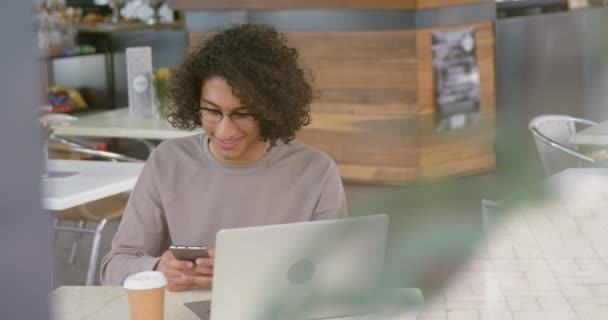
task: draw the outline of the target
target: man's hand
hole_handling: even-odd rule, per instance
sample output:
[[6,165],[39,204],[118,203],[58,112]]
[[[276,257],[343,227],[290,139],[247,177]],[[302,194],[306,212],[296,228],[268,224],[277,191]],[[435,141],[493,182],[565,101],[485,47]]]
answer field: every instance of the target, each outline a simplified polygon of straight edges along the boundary
[[162,272],[167,279],[167,289],[170,291],[182,291],[187,290],[198,284],[203,287],[210,288],[212,283],[212,279],[215,251],[214,249],[208,249],[210,258],[198,258],[195,264],[189,261],[177,260],[170,250],[165,251],[162,255],[160,260],[155,270]]

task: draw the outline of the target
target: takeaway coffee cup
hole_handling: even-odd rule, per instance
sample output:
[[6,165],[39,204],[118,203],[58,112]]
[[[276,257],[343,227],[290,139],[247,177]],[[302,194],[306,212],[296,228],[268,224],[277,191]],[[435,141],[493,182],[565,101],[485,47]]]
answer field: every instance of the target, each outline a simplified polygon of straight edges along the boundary
[[164,316],[164,305],[165,287],[167,283],[166,279],[162,273],[157,271],[145,271],[130,276],[125,279],[123,287],[127,290],[131,316],[131,320],[163,320]]

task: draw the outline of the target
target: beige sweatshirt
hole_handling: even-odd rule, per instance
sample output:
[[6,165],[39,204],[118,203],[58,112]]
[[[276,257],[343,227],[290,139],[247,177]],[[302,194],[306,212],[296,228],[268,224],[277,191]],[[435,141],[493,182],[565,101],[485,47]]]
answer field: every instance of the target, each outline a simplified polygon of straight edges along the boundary
[[345,195],[338,170],[334,162],[328,155],[295,141],[287,145],[280,142],[262,158],[252,164],[241,166],[226,165],[214,158],[209,151],[207,135],[201,134],[194,136],[166,141],[160,144],[150,156],[130,197],[110,251],[102,261],[101,282],[105,285],[120,285],[127,276],[141,271],[153,269],[170,244],[215,247],[216,232],[222,229],[345,217],[347,213]]

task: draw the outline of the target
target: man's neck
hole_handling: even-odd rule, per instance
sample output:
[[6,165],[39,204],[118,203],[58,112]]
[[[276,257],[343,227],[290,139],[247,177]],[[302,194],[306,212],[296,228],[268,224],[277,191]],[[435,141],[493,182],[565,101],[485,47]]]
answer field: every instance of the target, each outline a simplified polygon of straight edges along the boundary
[[207,142],[210,154],[217,160],[227,165],[247,165],[256,162],[262,158],[270,151],[272,147],[269,141],[260,141],[256,146],[255,150],[243,158],[237,159],[224,159],[217,156],[218,153],[214,151],[214,145],[210,142],[209,138]]

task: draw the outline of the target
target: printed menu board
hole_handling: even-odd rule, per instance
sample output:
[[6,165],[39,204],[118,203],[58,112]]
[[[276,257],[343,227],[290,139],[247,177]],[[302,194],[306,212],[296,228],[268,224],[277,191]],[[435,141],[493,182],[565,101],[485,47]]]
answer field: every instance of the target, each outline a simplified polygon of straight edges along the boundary
[[473,27],[455,30],[436,32],[432,34],[435,95],[437,122],[436,131],[440,131],[460,128],[479,121],[480,79],[476,55],[475,32]]

